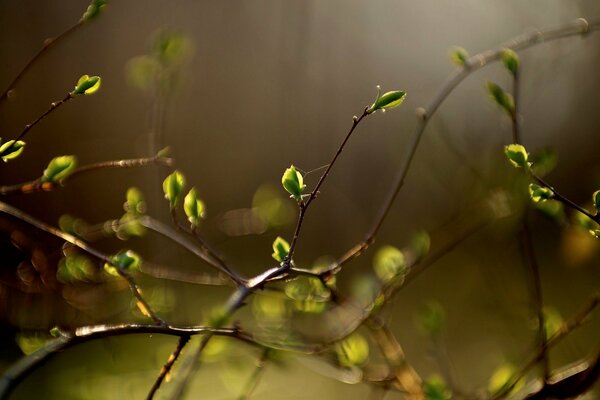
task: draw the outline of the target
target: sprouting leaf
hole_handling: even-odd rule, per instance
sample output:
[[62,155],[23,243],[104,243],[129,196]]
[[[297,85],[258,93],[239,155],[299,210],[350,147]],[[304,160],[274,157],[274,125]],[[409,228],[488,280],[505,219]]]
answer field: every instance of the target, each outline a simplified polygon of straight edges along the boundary
[[425,306],[420,312],[418,316],[418,320],[419,326],[423,332],[430,336],[435,336],[439,334],[443,328],[445,321],[445,312],[441,304],[435,301],[429,301]]
[[380,248],[375,255],[373,267],[377,275],[383,282],[387,282],[403,272],[406,267],[406,263],[404,255],[399,249],[393,246],[388,245]]
[[146,206],[142,192],[136,187],[130,187],[126,193],[126,201],[123,207],[125,211],[135,214],[135,215],[144,214],[146,210]]
[[516,52],[511,49],[506,48],[502,50],[501,57],[502,62],[506,69],[514,76],[517,74],[519,67],[519,57]]
[[384,94],[380,96],[380,88],[378,85],[378,94],[376,99],[374,103],[367,109],[366,113],[370,114],[378,110],[382,110],[391,109],[396,107],[400,105],[405,100],[407,93],[403,91],[391,91]]
[[600,212],[600,190],[596,191],[595,191],[592,196],[594,206],[597,212]]
[[468,54],[467,50],[462,47],[458,46],[453,46],[449,51],[449,57],[452,63],[456,65],[456,66],[463,67],[469,58],[469,54]]
[[196,188],[192,187],[184,199],[184,210],[189,221],[193,226],[197,226],[200,219],[204,217],[205,213],[205,208],[204,204],[198,197]]
[[95,76],[83,75],[79,79],[75,88],[72,93],[74,95],[89,95],[93,94],[99,90],[101,83],[101,79],[99,76]]
[[140,256],[131,250],[124,250],[126,251],[121,251],[112,257],[110,263],[105,263],[104,268],[106,272],[112,275],[119,275],[119,270],[124,271],[139,270],[141,265],[141,260]]
[[453,397],[451,391],[447,388],[443,378],[438,375],[433,375],[426,380],[423,385],[423,389],[425,397],[425,400],[449,400]]
[[113,225],[112,229],[116,234],[117,238],[122,240],[126,240],[132,237],[142,237],[146,232],[146,228],[140,221],[139,214],[131,212],[126,212],[118,221],[118,223]]
[[345,339],[335,344],[335,349],[340,365],[346,367],[352,367],[359,366],[365,363],[369,356],[369,345],[366,339],[361,335],[357,333],[353,333]]
[[523,168],[527,168],[531,165],[528,162],[528,154],[524,146],[519,144],[511,144],[506,146],[504,151],[506,156],[513,165],[518,168],[522,167]]
[[306,187],[303,182],[303,178],[301,172],[297,171],[294,165],[292,165],[286,169],[282,177],[282,184],[285,190],[290,194],[292,198],[299,202],[302,198],[302,193]]
[[64,179],[71,174],[77,165],[77,161],[75,156],[71,155],[65,155],[63,156],[59,156],[52,159],[43,173],[42,181],[47,182],[58,182]]
[[501,108],[510,116],[515,112],[515,108],[514,101],[512,95],[507,93],[498,85],[492,82],[488,81],[486,84],[486,88],[488,92],[497,105]]
[[23,151],[26,144],[24,141],[10,140],[0,146],[0,157],[4,162],[8,162],[10,160],[17,158]]
[[299,277],[299,278],[289,282],[284,289],[285,293],[290,299],[294,300],[293,304],[295,309],[301,312],[317,314],[325,311],[331,298],[331,293],[329,289],[324,286],[322,282],[318,279],[310,277]]
[[163,182],[163,190],[166,198],[170,203],[171,209],[175,208],[176,205],[185,185],[185,180],[184,176],[180,172],[176,170],[171,174],[167,176]]
[[92,282],[96,280],[95,268],[93,263],[87,256],[75,252],[71,254],[68,254],[59,261],[57,272],[57,279],[63,283],[71,283]]
[[274,252],[273,251],[272,257],[277,261],[281,263],[285,260],[288,255],[290,248],[289,243],[284,239],[278,236],[273,243],[272,247]]
[[87,22],[91,21],[99,16],[105,7],[108,2],[107,0],[92,0],[90,4],[87,8],[82,17],[82,21]]
[[540,186],[540,185],[533,183],[529,184],[529,193],[532,200],[535,203],[543,202],[550,199],[554,196],[553,192],[549,188]]

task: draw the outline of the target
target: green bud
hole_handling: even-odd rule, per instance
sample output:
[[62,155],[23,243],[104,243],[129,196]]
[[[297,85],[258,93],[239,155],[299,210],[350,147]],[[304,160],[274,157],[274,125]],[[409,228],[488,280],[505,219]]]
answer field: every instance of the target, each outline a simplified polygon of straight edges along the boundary
[[384,282],[388,282],[396,276],[402,273],[406,267],[406,263],[404,255],[400,250],[393,246],[387,245],[389,246],[384,246],[377,251],[374,258],[374,264],[373,266],[376,273],[380,280]]
[[591,235],[597,239],[600,239],[600,230],[596,229],[593,229],[589,230],[589,232]]
[[291,165],[290,167],[286,169],[282,177],[282,184],[284,188],[296,201],[300,202],[302,198],[302,193],[306,187],[303,182],[303,178],[300,172],[296,170],[295,166]]
[[274,252],[273,251],[272,257],[277,261],[281,263],[285,260],[289,253],[290,247],[289,243],[284,239],[278,236],[273,243],[272,247]]
[[335,349],[340,365],[346,367],[352,367],[359,366],[365,363],[369,356],[369,345],[366,339],[361,335],[357,333],[354,333],[345,339],[335,344]]
[[82,21],[87,22],[91,21],[99,16],[105,7],[108,1],[106,0],[93,0],[87,8],[82,17]]
[[446,386],[445,382],[441,377],[437,375],[433,375],[426,380],[423,384],[423,389],[426,400],[450,400],[452,397],[452,393]]
[[595,192],[594,192],[592,196],[594,206],[597,212],[600,212],[600,190],[599,190]]
[[540,185],[533,183],[529,185],[529,193],[531,198],[534,203],[542,202],[551,199],[554,195],[552,191],[549,188],[540,186]]
[[455,46],[450,49],[449,53],[449,57],[452,63],[456,65],[457,66],[461,67],[465,66],[466,63],[469,58],[469,55],[467,51],[463,47],[457,46]]
[[204,217],[205,213],[205,207],[203,202],[198,198],[196,188],[192,187],[184,199],[184,210],[187,217],[189,221],[194,227],[198,225],[200,219]]
[[407,93],[403,91],[391,91],[384,94],[380,96],[380,86],[377,87],[378,92],[377,97],[374,103],[367,109],[366,113],[370,114],[378,110],[382,110],[391,109],[396,107],[400,105],[405,100]]
[[15,142],[15,140],[10,140],[0,146],[0,157],[4,162],[8,162],[10,160],[17,158],[23,151],[25,146],[25,142],[19,140],[19,141]]
[[92,76],[84,75],[79,78],[76,86],[72,93],[74,95],[89,95],[93,94],[99,90],[101,83],[101,78],[98,76]]
[[144,214],[146,210],[146,206],[142,192],[136,187],[130,187],[126,193],[126,201],[123,207],[125,211],[134,215]]
[[166,198],[170,203],[171,209],[175,208],[178,201],[180,195],[185,185],[185,178],[180,172],[176,170],[171,174],[167,176],[163,182],[163,190]]
[[500,86],[492,82],[486,82],[486,88],[488,92],[498,106],[504,110],[509,116],[513,115],[515,111],[515,107],[513,97],[509,94],[505,92]]
[[528,154],[524,146],[519,144],[511,144],[505,147],[505,155],[513,165],[518,168],[527,168],[531,165],[528,162]]
[[517,74],[519,67],[519,58],[516,52],[511,49],[506,49],[502,50],[501,59],[503,64],[508,71],[514,76]]
[[76,167],[77,163],[76,157],[72,155],[65,155],[63,156],[59,156],[52,159],[43,173],[42,180],[44,182],[58,182],[64,179],[73,172]]
[[110,263],[105,263],[104,268],[106,272],[112,275],[119,275],[119,270],[124,271],[139,270],[141,265],[141,259],[139,255],[134,252],[130,250],[121,251],[112,257]]

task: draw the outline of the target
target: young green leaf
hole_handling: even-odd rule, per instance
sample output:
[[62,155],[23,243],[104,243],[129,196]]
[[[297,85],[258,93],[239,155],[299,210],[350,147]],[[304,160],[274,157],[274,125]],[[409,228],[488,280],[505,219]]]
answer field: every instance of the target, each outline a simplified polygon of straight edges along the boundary
[[290,193],[290,197],[294,198],[296,201],[300,202],[302,198],[302,193],[306,187],[303,182],[303,178],[300,172],[296,170],[295,166],[291,165],[290,167],[286,169],[282,177],[282,184],[285,190]]
[[529,184],[529,193],[531,198],[534,203],[542,202],[550,199],[554,196],[553,192],[548,188],[544,187],[534,183]]
[[515,111],[515,107],[513,97],[509,94],[504,91],[500,86],[492,82],[488,81],[486,84],[486,88],[488,92],[497,105],[506,112],[509,116],[513,115]]
[[272,256],[275,260],[279,262],[283,262],[288,255],[290,248],[289,243],[284,239],[278,236],[273,243],[272,247],[274,252],[273,252]]
[[92,76],[84,75],[79,78],[76,86],[71,95],[89,95],[93,94],[99,90],[101,83],[101,78],[98,76]]
[[594,206],[597,212],[600,212],[600,190],[599,190],[595,192],[594,192],[592,196]]
[[511,49],[506,48],[502,51],[501,55],[501,59],[503,64],[508,71],[514,76],[517,74],[519,67],[519,58],[516,52]]
[[44,182],[58,182],[64,179],[73,172],[76,167],[77,163],[76,157],[72,155],[65,155],[63,156],[59,156],[52,159],[43,173],[42,180]]
[[366,114],[370,114],[378,110],[382,110],[391,109],[396,107],[400,105],[405,100],[407,93],[403,91],[391,91],[384,94],[380,96],[380,88],[378,85],[378,94],[376,99],[374,103],[367,109]]
[[23,151],[25,146],[25,142],[19,140],[19,141],[15,142],[15,140],[10,140],[0,146],[0,157],[4,162],[8,162],[10,160],[17,158]]
[[365,363],[369,356],[369,345],[366,339],[361,335],[357,333],[353,333],[345,339],[337,343],[335,347],[336,352],[340,365],[349,368],[359,366]]
[[163,182],[163,190],[166,198],[170,203],[171,210],[174,209],[182,192],[185,185],[185,180],[184,176],[180,172],[176,170],[171,174],[167,176]]
[[205,208],[204,204],[198,197],[196,188],[192,187],[184,199],[184,210],[187,217],[189,221],[194,227],[198,225],[200,219],[204,217],[205,213]]
[[126,201],[123,207],[126,212],[131,213],[135,215],[144,214],[146,210],[146,206],[142,192],[136,187],[130,187],[126,193]]
[[437,375],[433,375],[426,380],[423,385],[423,389],[425,397],[425,400],[450,400],[452,397],[452,393],[446,386],[445,382],[441,377]]
[[451,62],[457,66],[461,67],[465,66],[465,64],[469,58],[469,54],[468,54],[467,50],[462,47],[458,46],[453,46],[449,51],[449,57]]
[[512,144],[505,146],[505,151],[506,156],[513,166],[520,168],[527,168],[531,165],[528,162],[528,154],[524,146],[519,144]]
[[403,272],[406,267],[406,263],[404,255],[400,250],[393,246],[387,245],[379,249],[375,255],[373,267],[377,275],[382,282],[387,282]]
[[84,22],[88,22],[98,17],[105,7],[108,1],[106,0],[92,0],[89,6],[88,6],[81,19]]

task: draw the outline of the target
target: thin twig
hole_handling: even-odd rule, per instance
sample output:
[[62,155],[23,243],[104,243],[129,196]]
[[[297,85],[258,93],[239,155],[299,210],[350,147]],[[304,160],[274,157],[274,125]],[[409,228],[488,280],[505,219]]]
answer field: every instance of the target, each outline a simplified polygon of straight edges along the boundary
[[39,60],[43,53],[50,48],[55,44],[63,40],[74,32],[83,25],[84,21],[85,20],[81,19],[75,24],[57,36],[53,38],[46,39],[42,47],[27,63],[13,79],[5,90],[0,96],[0,104],[9,97],[13,89],[25,74],[37,60]]
[[180,336],[176,348],[169,357],[167,361],[164,366],[163,366],[147,397],[148,400],[152,400],[156,392],[160,387],[162,383],[171,370],[174,364],[177,360],[183,349],[190,339],[190,335]]

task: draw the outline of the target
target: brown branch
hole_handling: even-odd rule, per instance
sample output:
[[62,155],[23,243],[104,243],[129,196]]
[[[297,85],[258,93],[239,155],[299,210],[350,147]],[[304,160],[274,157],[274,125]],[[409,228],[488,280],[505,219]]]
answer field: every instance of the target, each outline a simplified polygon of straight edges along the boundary
[[155,381],[147,397],[148,400],[152,399],[164,380],[171,370],[174,364],[177,360],[183,349],[190,339],[190,335],[180,336],[180,337],[176,348],[170,356],[165,364],[161,369],[159,375]]

